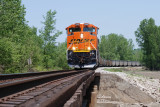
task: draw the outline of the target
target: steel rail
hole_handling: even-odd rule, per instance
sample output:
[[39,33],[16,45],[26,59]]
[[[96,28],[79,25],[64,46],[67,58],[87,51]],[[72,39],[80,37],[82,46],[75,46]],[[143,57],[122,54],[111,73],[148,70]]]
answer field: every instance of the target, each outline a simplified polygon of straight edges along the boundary
[[74,70],[59,70],[57,71],[50,71],[44,72],[46,71],[42,72],[34,72],[22,73],[8,74],[0,74],[0,81],[10,79],[22,78],[27,77],[33,76],[31,77],[36,76],[43,75],[55,73],[64,72],[69,72]]
[[[0,104],[0,106],[35,106],[63,106],[63,105],[74,93],[78,87],[94,73],[93,71],[86,70],[86,71],[79,73],[66,77],[51,81],[35,87],[27,90],[35,90],[37,91],[33,91],[29,92],[29,91],[22,92],[22,96],[13,95],[14,98],[10,98],[9,100],[4,101],[2,100]],[[18,95],[20,95],[19,93]],[[88,71],[90,72],[87,72]]]
[[1,95],[0,93],[0,98],[10,95],[17,92],[22,91],[29,88],[42,84],[46,82],[54,80],[68,76],[76,74],[83,72],[85,71],[69,71],[71,72],[66,72],[53,74],[49,74],[35,77],[33,77],[21,80],[14,81],[12,82],[13,81],[9,82],[0,84],[0,89]]

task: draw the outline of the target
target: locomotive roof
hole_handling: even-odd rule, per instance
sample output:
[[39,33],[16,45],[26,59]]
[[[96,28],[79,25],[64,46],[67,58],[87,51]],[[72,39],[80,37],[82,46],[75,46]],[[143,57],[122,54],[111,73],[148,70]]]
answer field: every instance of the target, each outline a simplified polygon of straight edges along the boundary
[[95,27],[95,28],[99,29],[99,28],[92,24],[86,23],[77,23],[73,24],[67,27],[66,29],[72,27],[80,26],[83,25],[91,27]]

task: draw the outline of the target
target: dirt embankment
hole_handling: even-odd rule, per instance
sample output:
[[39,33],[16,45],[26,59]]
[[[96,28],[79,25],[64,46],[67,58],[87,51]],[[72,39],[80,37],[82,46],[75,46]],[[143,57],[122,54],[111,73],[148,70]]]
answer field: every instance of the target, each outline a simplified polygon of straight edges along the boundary
[[100,68],[95,71],[101,73],[100,82],[100,86],[97,98],[97,107],[138,107],[160,107],[160,83],[159,79],[152,79],[149,77],[140,76],[127,74],[123,72],[111,72],[103,70],[105,68]]

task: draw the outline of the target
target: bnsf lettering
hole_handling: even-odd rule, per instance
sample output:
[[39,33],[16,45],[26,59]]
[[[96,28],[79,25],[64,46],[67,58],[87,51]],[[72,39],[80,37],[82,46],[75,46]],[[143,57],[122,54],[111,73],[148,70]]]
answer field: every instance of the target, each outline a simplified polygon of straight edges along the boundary
[[90,41],[91,42],[95,40],[96,39],[70,39],[72,40],[68,43],[70,44],[74,42],[75,43],[79,43],[77,44],[82,43],[89,42]]

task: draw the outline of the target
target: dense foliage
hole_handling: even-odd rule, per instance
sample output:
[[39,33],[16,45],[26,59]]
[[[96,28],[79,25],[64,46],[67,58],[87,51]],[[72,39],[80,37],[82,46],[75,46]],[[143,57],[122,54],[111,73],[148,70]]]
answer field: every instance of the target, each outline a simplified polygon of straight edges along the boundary
[[[133,44],[131,39],[127,40],[127,39],[122,36],[124,35],[110,34],[109,35],[105,35],[101,36],[99,46],[100,56],[103,58],[113,60],[130,60],[134,61],[132,60],[138,61],[140,60],[138,55],[137,57],[136,54],[134,54],[136,50],[133,50]],[[137,54],[139,54],[138,52]]]
[[[29,70],[38,70],[43,71],[41,70],[60,69],[67,69],[68,67],[66,63],[66,59],[65,54],[66,43],[64,43],[56,45],[55,39],[62,33],[60,32],[55,30],[55,21],[56,23],[55,16],[56,12],[51,10],[47,12],[46,16],[44,16],[44,23],[43,21],[44,26],[40,31],[40,35],[41,36],[37,35],[37,28],[28,26],[27,22],[25,18],[26,10],[25,12],[25,7],[21,4],[21,0],[1,0],[0,3],[0,72],[4,73],[8,73],[25,72]],[[31,64],[29,67],[28,62],[29,58]],[[61,58],[56,56],[58,53]],[[64,59],[60,61],[62,62],[57,62],[61,59]]]
[[43,51],[43,61],[44,67],[48,69],[50,67],[54,67],[55,62],[54,62],[53,58],[54,59],[56,58],[55,51],[56,53],[55,47],[56,49],[55,43],[56,45],[55,39],[56,41],[56,38],[63,32],[55,31],[55,24],[56,20],[54,19],[56,12],[57,11],[53,11],[53,13],[50,9],[47,13],[46,17],[44,17],[44,19],[45,21],[43,22],[44,26],[45,27],[40,30],[40,36],[43,41],[42,47]]
[[139,27],[135,33],[137,39],[136,39],[140,47],[142,48],[143,52],[143,62],[145,65],[147,67],[152,70],[159,70],[160,68],[160,26],[155,25],[155,23],[154,19],[150,18],[151,19],[145,19],[140,23]]

